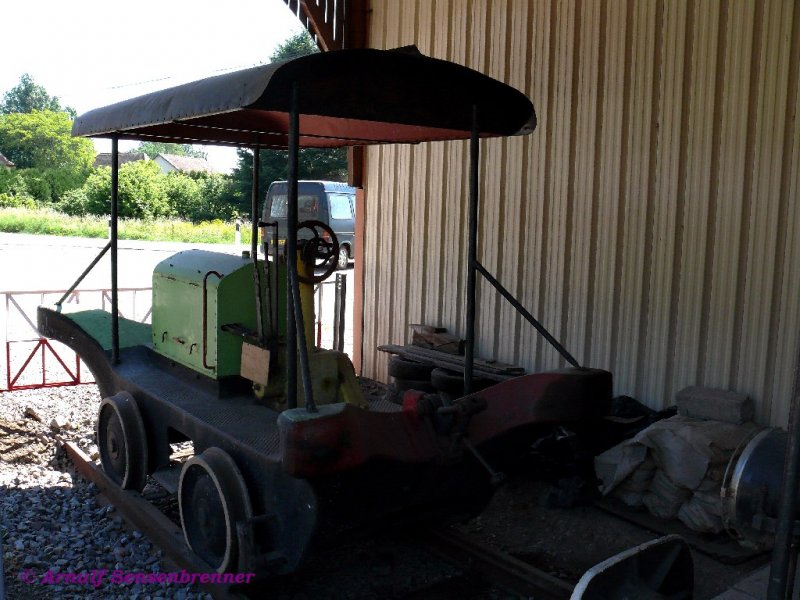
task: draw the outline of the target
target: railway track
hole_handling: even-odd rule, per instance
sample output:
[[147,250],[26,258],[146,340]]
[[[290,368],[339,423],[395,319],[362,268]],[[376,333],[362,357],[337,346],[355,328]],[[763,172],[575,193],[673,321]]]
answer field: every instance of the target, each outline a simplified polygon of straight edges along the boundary
[[[570,597],[573,586],[526,562],[488,547],[453,529],[444,527],[426,530],[415,535],[411,543],[419,545],[421,551],[435,556],[453,566],[445,576],[405,589],[384,592],[395,598],[448,598],[455,594],[464,599],[494,596],[499,592],[515,596],[540,600],[564,600]],[[73,443],[56,436],[57,443],[61,446],[79,474],[96,485],[99,491],[113,504],[128,523],[146,535],[177,567],[191,573],[212,573],[212,569],[187,548],[180,527],[151,503],[138,493],[122,490],[105,475],[82,450]],[[292,590],[291,578],[284,578],[276,582],[254,582],[246,587],[198,582],[201,588],[218,600],[229,600],[253,597],[286,596],[286,589]],[[353,592],[347,595],[352,598],[370,597],[370,593]]]

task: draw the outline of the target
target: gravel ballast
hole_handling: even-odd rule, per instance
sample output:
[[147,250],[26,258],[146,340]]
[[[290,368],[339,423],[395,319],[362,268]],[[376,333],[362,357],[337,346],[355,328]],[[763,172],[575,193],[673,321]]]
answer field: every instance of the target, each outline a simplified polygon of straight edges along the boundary
[[57,450],[52,434],[56,432],[63,438],[74,442],[90,456],[97,457],[93,429],[100,398],[94,385],[0,393],[0,534],[2,538],[6,593],[8,599],[26,598],[169,599],[184,600],[211,598],[195,586],[177,583],[136,583],[136,579],[153,581],[148,574],[180,572],[177,568],[165,563],[163,555],[140,532],[130,529],[112,506],[98,504],[96,487],[77,476],[63,452]]
[[[97,487],[76,476],[67,458],[56,448],[53,433],[78,445],[87,454],[96,456],[93,429],[100,398],[94,385],[0,393],[0,522],[7,598],[190,599],[211,597],[196,586],[177,583],[160,584],[120,583],[112,580],[115,571],[131,574],[180,572],[140,533],[129,528],[114,508],[98,502]],[[543,499],[550,493],[546,484],[514,481],[500,489],[484,513],[461,528],[476,540],[537,566],[566,581],[575,582],[585,569],[611,555],[658,536],[621,521],[589,505],[566,510],[547,508]],[[302,572],[252,589],[269,591],[271,597],[291,599],[326,598],[364,599],[382,597],[490,599],[511,597],[490,588],[473,587],[455,597],[452,586],[436,596],[434,586],[458,583],[459,572],[412,543],[398,542],[381,535],[365,542],[331,550],[312,560]],[[714,597],[757,566],[756,562],[728,567],[695,552],[696,569],[709,575],[698,579],[694,596],[700,600]],[[150,481],[144,495],[174,521],[177,513],[175,498]],[[382,385],[362,379],[362,387],[368,395],[378,396],[386,392]],[[102,580],[92,574],[104,570]]]

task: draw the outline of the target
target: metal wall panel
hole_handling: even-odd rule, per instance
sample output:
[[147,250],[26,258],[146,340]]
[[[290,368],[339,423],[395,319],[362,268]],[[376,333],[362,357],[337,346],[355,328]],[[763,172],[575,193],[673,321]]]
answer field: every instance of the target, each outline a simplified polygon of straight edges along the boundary
[[[800,138],[798,84],[800,72],[800,8],[791,0],[371,0],[370,45],[385,48],[416,43],[424,53],[474,67],[525,91],[536,106],[540,125],[530,137],[482,142],[479,258],[583,363],[614,371],[615,393],[632,395],[657,408],[671,404],[678,389],[695,384],[727,388],[752,394],[762,423],[786,424],[800,331]],[[374,349],[378,344],[407,342],[409,323],[423,321],[463,335],[467,176],[467,144],[460,142],[370,149],[367,154],[364,352],[364,375],[386,381],[386,357]],[[537,370],[563,366],[563,360],[484,283],[479,285],[478,353]]]

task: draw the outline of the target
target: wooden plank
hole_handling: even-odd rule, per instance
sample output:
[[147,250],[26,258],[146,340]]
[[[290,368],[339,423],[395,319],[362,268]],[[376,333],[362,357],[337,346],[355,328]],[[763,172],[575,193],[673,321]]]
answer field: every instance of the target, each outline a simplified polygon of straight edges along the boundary
[[[394,354],[413,361],[458,372],[463,370],[463,363],[457,361],[453,355],[449,355],[443,354],[437,357],[431,357],[423,353],[417,352],[410,346],[390,345],[381,345],[378,349],[383,352]],[[481,378],[488,378],[497,381],[503,381],[512,377],[492,370],[485,370],[478,366],[474,366],[474,373]]]
[[[411,346],[403,346],[391,344],[378,346],[378,350],[386,353],[397,354],[405,358],[427,363],[439,367],[456,371],[462,371],[464,363],[463,357],[443,353],[432,350]],[[474,365],[474,372],[478,377],[501,381],[526,374],[524,370],[519,367],[482,359],[476,359]]]
[[451,334],[446,333],[446,329],[425,325],[413,324],[409,326],[412,332],[411,341],[412,345],[428,349],[432,349],[449,354],[460,355],[464,353],[465,341]]
[[264,386],[268,386],[270,353],[269,350],[247,343],[243,343],[241,353],[241,362],[240,373],[242,377],[249,380],[260,384]]
[[[474,362],[475,366],[482,369],[500,372],[517,374],[524,373],[524,369],[515,365],[512,365],[491,359],[474,358]],[[464,357],[439,352],[435,350],[410,346],[406,346],[409,352],[414,354],[435,357],[454,361],[463,364]]]

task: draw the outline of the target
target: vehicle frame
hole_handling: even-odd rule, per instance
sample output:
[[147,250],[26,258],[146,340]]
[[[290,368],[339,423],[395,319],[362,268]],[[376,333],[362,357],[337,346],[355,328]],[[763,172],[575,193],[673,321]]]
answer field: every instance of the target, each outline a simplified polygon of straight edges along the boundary
[[[220,530],[211,519],[194,518],[203,510],[181,510],[188,545],[215,569],[278,574],[296,571],[312,546],[339,541],[342,534],[416,521],[450,521],[475,515],[486,505],[498,481],[490,464],[525,451],[536,428],[558,424],[587,424],[607,413],[612,389],[610,372],[583,368],[477,260],[479,150],[481,138],[529,134],[537,123],[532,103],[519,91],[466,67],[424,56],[413,47],[394,50],[357,49],[323,53],[209,78],[94,110],[76,120],[72,134],[112,139],[111,242],[111,312],[102,324],[108,339],[56,309],[39,308],[39,331],[74,347],[94,374],[102,396],[97,443],[115,426],[126,451],[119,460],[119,485],[134,489],[144,486],[144,477],[169,467],[170,442],[191,439],[196,455],[182,468],[179,485],[209,489],[210,505],[226,516]],[[258,273],[259,149],[288,147],[288,248],[297,248],[298,150],[302,147],[336,147],[391,143],[470,140],[466,344],[463,396],[447,407],[420,393],[407,392],[400,405],[386,401],[316,405],[306,343],[297,261],[288,260],[284,327],[286,409],[279,412],[254,403],[250,395],[205,378],[153,352],[118,315],[118,143],[125,139],[245,147],[253,150],[252,231],[250,257]],[[517,377],[474,393],[476,279],[479,272],[555,346],[572,368]],[[298,405],[298,388],[303,390],[304,408]]]

